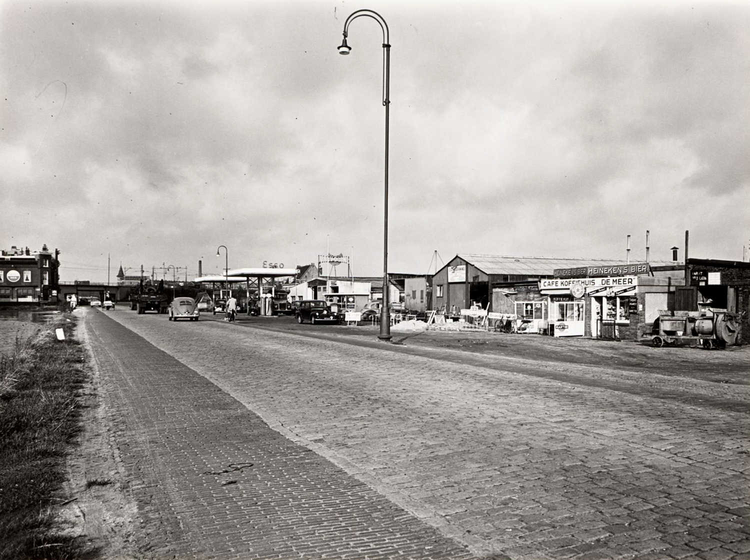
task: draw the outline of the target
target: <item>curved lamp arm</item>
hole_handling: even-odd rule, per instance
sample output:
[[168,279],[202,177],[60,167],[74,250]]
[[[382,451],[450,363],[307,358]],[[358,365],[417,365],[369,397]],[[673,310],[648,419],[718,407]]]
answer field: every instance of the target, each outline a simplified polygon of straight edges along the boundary
[[228,281],[228,248],[224,245],[219,245],[217,248],[216,256],[220,256],[220,249],[223,248],[225,249],[225,276]]
[[385,107],[390,103],[390,74],[389,70],[390,62],[390,57],[389,52],[391,46],[389,40],[389,29],[387,24],[383,17],[373,10],[366,9],[362,9],[354,12],[347,18],[344,24],[343,37],[342,43],[338,48],[339,53],[343,55],[348,55],[351,51],[351,47],[347,44],[347,39],[349,32],[349,25],[356,19],[360,17],[368,17],[375,20],[380,25],[383,35],[383,83],[382,102]]

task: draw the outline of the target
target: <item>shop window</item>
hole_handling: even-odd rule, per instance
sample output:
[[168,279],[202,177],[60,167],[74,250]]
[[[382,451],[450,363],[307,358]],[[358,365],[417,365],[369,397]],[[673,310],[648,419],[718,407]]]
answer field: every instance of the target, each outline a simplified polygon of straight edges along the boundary
[[604,300],[604,305],[605,313],[604,320],[619,323],[629,323],[629,297],[605,297]]
[[584,320],[584,303],[580,301],[575,301],[571,302],[561,302],[557,303],[557,316],[558,320],[567,322],[582,321]]
[[16,291],[16,295],[18,298],[27,297],[33,297],[35,292],[34,288],[17,288]]
[[12,289],[10,288],[0,288],[0,299],[11,299],[12,295]]
[[515,302],[516,315],[519,317],[517,318],[530,320],[537,319],[544,319],[546,303],[544,302]]
[[436,288],[436,297],[438,298],[442,298],[443,296],[443,285],[437,285]]
[[47,271],[43,271],[43,285],[49,285],[49,272]]

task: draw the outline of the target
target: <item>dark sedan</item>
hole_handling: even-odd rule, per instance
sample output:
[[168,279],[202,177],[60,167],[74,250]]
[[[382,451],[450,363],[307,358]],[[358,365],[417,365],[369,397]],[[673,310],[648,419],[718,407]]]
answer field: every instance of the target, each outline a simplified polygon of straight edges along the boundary
[[301,324],[307,321],[313,324],[325,322],[338,324],[342,323],[344,319],[344,315],[339,306],[335,304],[331,305],[322,300],[304,300],[300,302],[295,314],[297,319],[297,322]]

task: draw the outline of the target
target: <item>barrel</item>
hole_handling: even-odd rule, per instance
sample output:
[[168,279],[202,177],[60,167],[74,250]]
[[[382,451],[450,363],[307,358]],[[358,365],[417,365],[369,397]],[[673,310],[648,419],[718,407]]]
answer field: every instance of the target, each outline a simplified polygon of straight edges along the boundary
[[696,320],[695,329],[697,334],[703,336],[711,336],[714,332],[714,322],[712,317],[704,317]]

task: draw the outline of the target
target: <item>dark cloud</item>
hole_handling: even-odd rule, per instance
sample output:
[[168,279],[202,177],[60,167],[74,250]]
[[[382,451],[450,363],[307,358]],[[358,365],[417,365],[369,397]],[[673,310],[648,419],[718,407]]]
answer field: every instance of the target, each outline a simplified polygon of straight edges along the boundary
[[[123,2],[5,3],[0,16],[0,84],[3,88],[0,189],[8,217],[0,228],[5,237],[21,231],[32,237],[20,243],[60,245],[78,263],[110,251],[127,264],[172,261],[187,264],[214,253],[216,244],[232,244],[232,257],[252,266],[264,260],[308,262],[327,249],[354,253],[359,274],[378,272],[382,256],[384,125],[381,30],[373,21],[358,20],[350,30],[351,56],[341,58],[336,51],[347,10],[335,2]],[[649,229],[671,247],[690,226],[697,253],[703,242],[706,256],[731,257],[743,243],[740,231],[728,242],[726,231],[710,223],[750,223],[745,201],[750,195],[747,62],[750,9],[741,3],[468,3],[380,3],[375,7],[390,23],[392,50],[390,193],[393,268],[414,271],[437,249],[444,253],[464,251],[549,256],[611,257],[620,255],[626,234]],[[36,201],[53,199],[54,207],[39,209]]]

